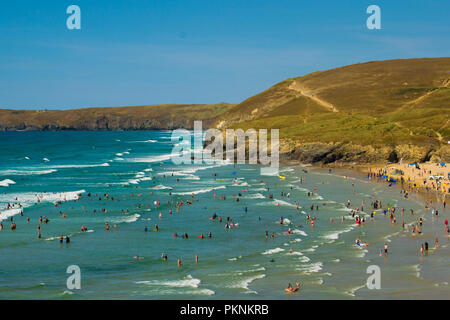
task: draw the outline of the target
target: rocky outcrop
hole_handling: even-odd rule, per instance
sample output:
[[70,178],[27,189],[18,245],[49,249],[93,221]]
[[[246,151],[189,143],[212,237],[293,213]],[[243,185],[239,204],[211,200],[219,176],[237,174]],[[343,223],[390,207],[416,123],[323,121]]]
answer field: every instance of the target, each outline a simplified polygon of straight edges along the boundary
[[52,131],[75,130],[97,130],[101,131],[120,130],[170,130],[180,128],[193,129],[194,120],[202,120],[204,129],[208,127],[216,120],[217,116],[229,109],[232,105],[222,103],[213,105],[168,105],[148,106],[126,107],[104,108],[91,108],[61,111],[61,110],[40,111],[26,110],[10,110],[0,109],[0,131],[22,131],[29,130]]
[[333,144],[317,143],[300,144],[286,151],[286,147],[288,143],[280,143],[280,156],[281,160],[297,161],[303,163],[316,163],[327,164],[335,162],[359,163],[373,163],[406,161],[415,162],[423,162],[431,160],[433,162],[450,161],[450,149],[447,145],[440,149],[436,150],[425,147],[421,147],[412,145],[401,145],[393,147],[385,146],[380,147],[364,146],[346,143],[337,143]]

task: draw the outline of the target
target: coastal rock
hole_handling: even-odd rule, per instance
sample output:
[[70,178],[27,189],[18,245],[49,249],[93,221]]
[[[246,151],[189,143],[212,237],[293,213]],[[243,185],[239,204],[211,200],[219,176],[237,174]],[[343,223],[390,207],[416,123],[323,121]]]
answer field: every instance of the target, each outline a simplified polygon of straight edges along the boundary
[[[401,161],[422,162],[431,160],[435,162],[442,161],[447,161],[450,153],[447,147],[443,147],[437,152],[430,148],[411,145],[401,145],[394,147],[375,147],[369,145],[365,146],[347,143],[337,143],[333,144],[319,143],[307,143],[303,144],[299,144],[290,150],[280,153],[281,160],[295,160],[304,163],[314,163],[329,164],[337,161],[350,163],[354,162],[359,163],[372,163],[395,162]],[[292,141],[284,144],[287,145],[292,144]]]

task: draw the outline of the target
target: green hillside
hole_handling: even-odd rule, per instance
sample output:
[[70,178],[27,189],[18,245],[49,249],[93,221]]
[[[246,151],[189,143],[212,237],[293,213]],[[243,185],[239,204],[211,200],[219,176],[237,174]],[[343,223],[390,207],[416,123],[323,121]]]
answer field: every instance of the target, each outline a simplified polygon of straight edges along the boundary
[[313,143],[335,144],[340,143],[394,149],[400,146],[409,146],[426,157],[428,152],[434,152],[446,146],[450,138],[450,58],[432,58],[428,59],[417,59],[378,61],[352,65],[330,70],[315,72],[302,77],[288,79],[275,85],[267,90],[242,102],[220,116],[215,123],[219,128],[280,128],[280,138],[291,143],[284,145],[290,148],[298,144]]

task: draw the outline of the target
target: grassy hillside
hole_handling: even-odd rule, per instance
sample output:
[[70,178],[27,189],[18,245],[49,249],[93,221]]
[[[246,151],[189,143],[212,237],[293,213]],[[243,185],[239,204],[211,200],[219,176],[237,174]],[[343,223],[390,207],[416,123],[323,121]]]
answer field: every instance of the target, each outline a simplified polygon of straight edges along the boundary
[[428,149],[439,149],[450,140],[450,58],[433,58],[429,59],[417,59],[378,61],[352,65],[330,70],[317,72],[301,77],[289,79],[277,84],[265,91],[242,102],[220,116],[215,123],[219,128],[279,128],[281,139],[302,143],[350,143],[365,146],[384,147],[388,146],[411,145]]
[[232,105],[224,103],[209,105],[165,105],[143,106],[100,108],[92,108],[68,110],[35,111],[27,110],[10,110],[0,109],[0,130],[132,130],[159,129],[192,128],[194,120],[203,120],[205,127],[209,125],[215,120],[217,116],[228,110]]

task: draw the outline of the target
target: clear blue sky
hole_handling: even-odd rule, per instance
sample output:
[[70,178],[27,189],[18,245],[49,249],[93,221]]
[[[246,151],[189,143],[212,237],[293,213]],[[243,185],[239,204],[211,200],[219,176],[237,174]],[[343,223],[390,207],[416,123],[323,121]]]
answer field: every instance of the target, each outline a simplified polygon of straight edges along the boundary
[[[0,8],[0,108],[29,109],[61,109],[96,106],[114,106],[171,103],[194,103],[239,102],[287,78],[306,74],[315,71],[366,61],[398,58],[450,56],[450,0],[391,0],[387,1],[343,0],[317,1],[307,0],[146,0],[71,0],[45,1],[1,0]],[[67,30],[66,25],[66,9],[71,3],[81,7],[82,30]],[[373,3],[381,7],[382,30],[368,30],[366,26],[366,8]]]

